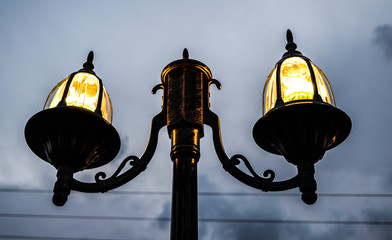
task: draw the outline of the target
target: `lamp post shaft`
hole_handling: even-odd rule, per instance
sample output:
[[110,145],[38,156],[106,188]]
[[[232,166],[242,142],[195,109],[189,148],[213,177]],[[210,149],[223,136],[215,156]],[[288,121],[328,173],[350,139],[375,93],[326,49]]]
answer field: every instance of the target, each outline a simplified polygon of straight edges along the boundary
[[198,204],[197,171],[197,164],[200,157],[200,140],[203,136],[204,114],[205,107],[208,107],[208,83],[213,76],[207,66],[200,62],[189,58],[188,50],[184,49],[183,55],[183,59],[175,61],[166,66],[162,72],[162,89],[164,89],[164,99],[163,110],[166,114],[167,125],[169,136],[172,141],[171,158],[173,162],[172,211],[171,224],[171,240],[198,240]]
[[199,147],[200,131],[196,128],[181,127],[172,131],[172,145],[171,158],[173,162],[173,175],[172,206],[171,229],[171,240],[198,240],[198,205],[197,182],[197,165],[200,155]]

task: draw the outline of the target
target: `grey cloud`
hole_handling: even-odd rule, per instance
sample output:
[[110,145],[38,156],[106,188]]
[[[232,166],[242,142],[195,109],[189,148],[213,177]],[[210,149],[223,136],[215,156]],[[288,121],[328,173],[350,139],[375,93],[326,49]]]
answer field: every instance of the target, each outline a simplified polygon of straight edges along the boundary
[[[367,209],[363,211],[363,215],[365,216],[362,218],[368,220],[366,221],[383,222],[390,222],[391,220],[392,211],[389,209]],[[392,233],[390,230],[390,226],[384,225],[369,225],[365,227],[367,227],[367,231],[372,233],[374,237],[374,239],[383,240],[392,239]]]
[[[345,4],[336,0],[328,3],[312,1],[301,5],[293,1],[282,4],[278,1],[263,2],[253,1],[223,3],[207,1],[203,4],[183,1],[153,4],[140,1],[104,2],[92,5],[84,2],[26,1],[0,1],[1,35],[0,42],[1,56],[0,73],[3,92],[1,96],[0,106],[4,113],[0,141],[0,184],[4,187],[46,189],[53,189],[56,170],[36,157],[28,148],[23,138],[23,131],[26,120],[41,108],[45,97],[56,82],[67,74],[80,68],[88,50],[93,49],[97,54],[95,62],[97,74],[104,79],[115,109],[114,125],[121,135],[122,145],[118,158],[103,168],[76,174],[76,178],[86,182],[93,182],[95,171],[104,171],[110,177],[125,156],[132,154],[141,155],[147,142],[151,118],[160,110],[162,91],[155,96],[148,94],[153,86],[159,82],[161,69],[168,63],[180,57],[183,45],[189,48],[191,57],[205,62],[222,83],[222,91],[211,88],[211,109],[220,115],[224,143],[229,155],[240,153],[246,155],[259,173],[270,167],[277,172],[277,177],[292,176],[291,167],[280,157],[268,154],[257,147],[251,138],[251,130],[261,112],[263,84],[274,63],[280,58],[285,46],[284,31],[289,27],[293,29],[298,48],[324,70],[331,82],[339,106],[351,116],[353,123],[352,134],[344,144],[329,152],[317,166],[316,178],[319,184],[319,193],[390,193],[391,169],[387,167],[392,153],[390,149],[391,130],[387,127],[391,121],[391,110],[379,104],[390,102],[391,82],[389,78],[392,70],[381,63],[392,60],[392,16],[384,1],[373,1],[368,4],[357,4],[356,8],[348,13],[344,7],[330,7]],[[390,199],[329,198],[313,207],[301,205],[298,198],[280,199],[273,197],[245,197],[199,196],[199,217],[217,219],[336,220],[391,221]],[[153,217],[170,217],[170,196],[117,195],[72,193],[68,203],[62,208],[54,208],[51,203],[51,194],[0,193],[1,212],[12,213],[107,216]],[[392,239],[391,225],[289,224],[199,222],[199,240],[319,239],[366,239],[379,240]],[[124,221],[82,221],[42,219],[3,218],[0,223],[0,234],[69,237],[88,237],[138,239],[169,239],[170,222]],[[240,183],[223,170],[213,150],[210,130],[206,125],[199,171],[199,192],[247,192],[250,188]],[[118,191],[170,191],[171,178],[170,143],[166,129],[162,129],[156,154],[145,172]],[[368,42],[357,41],[353,47],[351,40],[367,34],[366,25],[377,23],[391,23],[373,28]],[[386,56],[379,59],[359,58],[364,54],[358,50],[377,52]],[[293,21],[290,11],[299,6],[306,14]],[[347,41],[342,41],[341,30],[348,34]],[[271,9],[279,9],[281,13],[279,19]],[[377,16],[367,15],[363,12],[376,12]],[[313,44],[315,40],[325,45]],[[94,28],[86,35],[86,29]],[[368,49],[370,43],[374,49]]]
[[384,55],[386,59],[392,61],[392,25],[386,24],[385,25],[381,25],[375,28],[374,33],[373,43],[378,46],[384,51]]
[[[171,214],[171,203],[170,201],[166,203],[165,203],[161,213],[159,214],[158,218],[170,218]],[[158,226],[160,230],[170,229],[170,222],[168,221],[159,221],[154,224],[154,225]]]
[[129,154],[128,150],[129,151],[128,147],[129,143],[129,137],[126,135],[120,135],[121,141],[121,147],[119,152],[117,156],[121,158],[127,155],[128,154],[129,156]]

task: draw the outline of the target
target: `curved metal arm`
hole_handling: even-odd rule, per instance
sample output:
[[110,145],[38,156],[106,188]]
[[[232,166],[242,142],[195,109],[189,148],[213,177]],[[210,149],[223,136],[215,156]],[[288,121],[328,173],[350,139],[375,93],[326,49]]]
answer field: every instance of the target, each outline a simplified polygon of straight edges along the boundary
[[[298,175],[288,180],[284,181],[277,182],[273,182],[275,174],[272,170],[266,170],[263,175],[265,177],[261,177],[254,171],[249,162],[244,156],[237,154],[229,158],[226,153],[222,144],[219,117],[209,109],[205,109],[204,123],[208,125],[212,128],[213,138],[214,147],[217,155],[222,164],[224,169],[227,171],[234,177],[245,184],[263,191],[279,191],[286,190],[298,187],[300,183]],[[249,175],[240,170],[236,165],[240,164],[240,160],[242,160],[248,169],[252,176]],[[216,84],[219,89],[220,83],[216,80],[214,80],[213,84]]]
[[[144,153],[140,158],[140,159],[136,156],[129,156],[123,160],[116,172],[110,177],[106,179],[106,175],[104,172],[100,172],[95,175],[95,183],[86,183],[73,179],[70,182],[70,186],[71,190],[76,190],[76,191],[93,193],[94,192],[106,192],[113,189],[125,184],[130,181],[146,169],[147,166],[155,152],[157,146],[159,130],[166,125],[166,116],[165,111],[162,111],[152,119],[150,138],[147,146]],[[132,167],[128,170],[121,174],[120,173],[128,162]]]

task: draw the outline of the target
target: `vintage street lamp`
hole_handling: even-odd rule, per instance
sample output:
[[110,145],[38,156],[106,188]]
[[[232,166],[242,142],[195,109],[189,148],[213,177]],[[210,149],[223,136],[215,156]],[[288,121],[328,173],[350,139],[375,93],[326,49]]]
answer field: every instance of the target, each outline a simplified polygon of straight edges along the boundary
[[330,85],[323,72],[306,57],[296,50],[296,45],[293,41],[292,33],[288,30],[286,52],[270,74],[266,82],[264,90],[264,116],[254,125],[253,134],[256,143],[263,149],[271,153],[283,155],[287,161],[297,166],[299,174],[303,179],[299,187],[303,193],[302,198],[305,203],[312,204],[318,199],[315,193],[316,183],[313,178],[314,170],[314,164],[322,158],[326,150],[333,148],[343,142],[349,134],[351,129],[351,120],[344,112],[335,107],[334,99]]
[[[125,184],[144,171],[154,154],[158,140],[158,132],[166,125],[171,139],[171,158],[173,162],[173,177],[171,239],[181,240],[196,239],[198,234],[197,191],[197,163],[200,157],[200,148],[199,143],[204,134],[204,124],[211,126],[215,151],[225,170],[238,180],[252,187],[265,191],[280,191],[299,187],[304,203],[313,204],[317,199],[314,175],[314,164],[323,157],[325,151],[338,145],[348,136],[351,129],[351,120],[344,112],[336,108],[331,88],[324,74],[307,58],[297,51],[290,31],[288,29],[286,52],[267,79],[264,91],[264,116],[254,125],[253,136],[257,144],[266,151],[284,156],[289,162],[297,166],[299,174],[285,181],[274,182],[275,173],[270,170],[265,171],[262,178],[257,174],[244,156],[237,154],[229,158],[225,152],[222,143],[218,116],[209,109],[209,88],[212,83],[220,89],[220,82],[212,78],[212,73],[205,64],[189,58],[188,50],[184,49],[183,58],[168,64],[163,70],[161,76],[162,83],[154,87],[152,91],[154,95],[159,89],[163,90],[163,110],[152,119],[150,139],[142,157],[132,156],[126,157],[112,176],[107,178],[104,172],[96,173],[95,182],[89,183],[80,182],[72,177],[75,172],[104,165],[113,159],[119,151],[120,139],[117,132],[111,124],[111,105],[109,97],[99,78],[93,73],[92,52],[81,70],[73,74],[58,84],[50,94],[43,110],[32,117],[26,125],[25,132],[26,141],[33,152],[42,159],[50,163],[58,170],[53,199],[54,204],[60,206],[64,205],[71,190],[86,192],[105,192]],[[250,174],[245,173],[236,166],[243,161]],[[127,163],[131,164],[131,168],[121,173]]]
[[111,161],[118,154],[120,147],[120,138],[115,128],[111,125],[112,119],[112,108],[109,96],[104,87],[101,80],[93,71],[93,52],[89,53],[87,61],[81,70],[72,74],[62,81],[52,90],[47,99],[43,111],[36,114],[30,119],[26,125],[25,132],[26,141],[33,152],[42,159],[52,164],[58,171],[58,184],[55,185],[53,201],[56,205],[61,205],[65,204],[69,191],[64,191],[60,183],[65,184],[72,177],[73,173],[86,169],[99,167]]

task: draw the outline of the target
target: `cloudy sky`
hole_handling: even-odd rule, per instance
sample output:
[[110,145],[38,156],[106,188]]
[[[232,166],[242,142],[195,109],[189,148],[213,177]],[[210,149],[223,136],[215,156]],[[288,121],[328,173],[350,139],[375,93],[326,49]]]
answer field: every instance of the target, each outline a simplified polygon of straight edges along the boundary
[[[80,69],[90,49],[95,51],[95,71],[103,80],[113,103],[113,124],[122,137],[122,148],[117,158],[108,165],[96,170],[77,173],[75,178],[91,182],[96,171],[112,173],[127,155],[142,155],[148,140],[151,118],[160,111],[162,91],[152,96],[151,89],[160,82],[161,71],[169,63],[181,57],[183,48],[188,48],[191,58],[204,62],[222,84],[222,90],[211,87],[211,109],[220,116],[223,142],[228,155],[243,154],[249,159],[257,172],[272,168],[280,181],[296,175],[296,169],[279,156],[270,154],[257,147],[250,132],[262,113],[262,92],[266,78],[285,51],[285,31],[290,28],[300,51],[314,62],[327,76],[333,89],[337,106],[349,115],[353,123],[351,135],[343,144],[328,152],[316,166],[319,200],[311,207],[303,203],[296,188],[287,195],[268,193],[258,195],[258,191],[240,183],[223,170],[213,150],[210,128],[205,126],[205,136],[201,141],[201,158],[199,162],[199,240],[276,239],[392,239],[392,201],[391,194],[392,172],[390,159],[392,155],[391,107],[392,75],[392,2],[388,0],[324,1],[142,1],[22,1],[0,0],[0,108],[2,113],[0,131],[0,239],[148,239],[157,240],[170,239],[170,199],[172,168],[170,157],[170,142],[166,128],[161,130],[158,148],[146,171],[114,193],[92,194],[72,192],[66,205],[60,208],[52,205],[50,192],[55,181],[56,169],[32,154],[24,139],[24,126],[30,117],[41,110],[51,89],[69,74]],[[245,223],[227,219],[253,220]],[[223,193],[235,193],[240,196],[230,196]],[[204,193],[218,193],[209,197]]]

